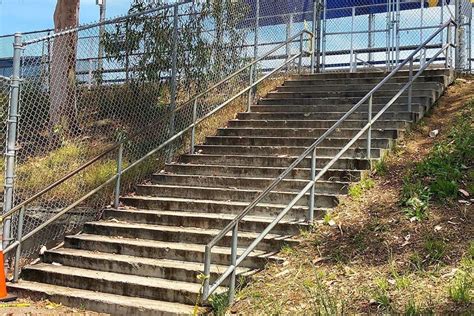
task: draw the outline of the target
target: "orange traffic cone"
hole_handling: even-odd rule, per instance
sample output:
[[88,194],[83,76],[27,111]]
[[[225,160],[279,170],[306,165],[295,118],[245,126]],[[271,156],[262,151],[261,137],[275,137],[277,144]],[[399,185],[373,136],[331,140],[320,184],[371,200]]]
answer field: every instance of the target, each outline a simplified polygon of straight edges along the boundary
[[1,240],[0,241],[0,263],[2,266],[0,269],[0,302],[8,302],[16,300],[17,296],[9,295],[7,291],[6,283],[5,268],[4,259],[3,248]]

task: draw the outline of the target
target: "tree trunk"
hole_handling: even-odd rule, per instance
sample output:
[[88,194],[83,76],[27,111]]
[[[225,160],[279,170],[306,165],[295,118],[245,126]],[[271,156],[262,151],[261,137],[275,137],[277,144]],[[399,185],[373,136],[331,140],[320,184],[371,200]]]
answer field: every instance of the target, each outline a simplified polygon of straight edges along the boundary
[[[52,52],[50,82],[50,92],[51,104],[49,114],[49,123],[55,139],[72,136],[78,132],[76,100],[76,76],[75,72],[76,66],[77,42],[77,32],[70,32],[72,33],[60,35],[54,39]],[[80,0],[58,0],[54,14],[55,33],[66,29],[78,26],[79,14]]]

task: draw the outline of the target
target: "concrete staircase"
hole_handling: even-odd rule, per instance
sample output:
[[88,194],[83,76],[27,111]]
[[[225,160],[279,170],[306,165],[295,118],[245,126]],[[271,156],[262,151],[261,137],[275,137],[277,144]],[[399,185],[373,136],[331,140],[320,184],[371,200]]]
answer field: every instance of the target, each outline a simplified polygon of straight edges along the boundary
[[[86,223],[81,234],[66,237],[62,247],[44,252],[41,263],[23,268],[20,283],[10,284],[10,289],[26,295],[43,297],[64,304],[112,314],[130,315],[191,314],[201,286],[197,277],[203,270],[204,246],[263,189],[276,177],[309,145],[357,102],[384,77],[383,73],[336,73],[294,76],[254,105],[250,113],[240,113],[215,135],[207,138],[205,143],[196,147],[196,153],[181,156],[178,161],[166,165],[165,169],[153,175],[149,184],[138,185],[135,194],[120,198],[123,205],[119,210],[106,209],[101,221]],[[366,159],[365,137],[357,142],[333,167],[317,185],[317,217],[337,205],[340,196],[346,194],[349,183],[358,180],[410,126],[414,121],[419,120],[449,84],[452,76],[446,70],[427,70],[413,86],[413,112],[407,112],[407,95],[402,96],[373,127],[372,160]],[[250,244],[272,219],[304,185],[310,174],[310,161],[308,157],[291,174],[240,226],[240,248]],[[263,268],[268,261],[278,261],[278,252],[284,244],[296,245],[297,240],[290,238],[309,226],[305,221],[307,199],[301,199],[288,215],[248,258],[238,270],[239,275],[247,276]],[[363,106],[317,149],[317,168],[322,168],[367,121],[367,106]],[[386,84],[374,97],[374,114],[406,83],[407,72],[402,72]],[[213,251],[211,281],[224,271],[230,260],[230,235]]]

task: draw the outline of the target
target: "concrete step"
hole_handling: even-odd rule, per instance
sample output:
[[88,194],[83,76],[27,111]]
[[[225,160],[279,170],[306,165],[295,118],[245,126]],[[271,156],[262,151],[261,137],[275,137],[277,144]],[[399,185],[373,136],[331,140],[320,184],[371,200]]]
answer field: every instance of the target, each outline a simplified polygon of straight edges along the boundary
[[[89,290],[105,293],[143,298],[148,299],[161,300],[192,305],[196,300],[200,290],[200,284],[170,280],[153,277],[147,277],[94,270],[40,263],[23,269],[23,278],[29,281],[45,283],[66,287]],[[219,288],[216,293],[223,293],[225,288]]]
[[[330,112],[298,112],[290,110],[279,112],[259,112],[254,109],[250,112],[237,113],[237,119],[242,120],[333,120],[331,121],[338,120],[347,112],[328,111]],[[404,120],[410,122],[417,121],[420,117],[420,113],[410,113],[405,111],[399,112],[393,112],[391,108],[388,111],[383,113],[379,119],[384,120]],[[368,112],[355,112],[347,120],[368,120]]]
[[[125,295],[118,295],[106,293],[98,293],[92,290],[79,289],[65,286],[21,280],[17,283],[8,283],[9,290],[23,297],[33,297],[39,299],[47,299],[53,302],[69,306],[73,306],[80,307],[84,309],[114,315],[126,316],[130,315],[153,316],[178,315],[188,315],[192,314],[195,306],[152,299],[147,299]],[[201,312],[206,312],[202,308]]]
[[[338,103],[338,100],[343,101],[339,98],[331,98],[325,103],[326,99],[310,98],[290,98],[286,99],[263,99],[259,101],[257,105],[251,105],[251,112],[302,112],[306,113],[315,112],[341,112],[345,114],[356,104],[358,100]],[[427,108],[432,99],[427,97],[421,97],[413,101],[417,103],[412,104],[412,112],[423,114],[425,109]],[[408,104],[406,100],[402,102],[393,104],[387,111],[394,112],[408,112]],[[387,104],[378,102],[373,104],[373,114],[376,114]],[[368,104],[362,104],[355,113],[367,113],[368,109]],[[349,119],[354,119],[351,115]]]
[[[125,206],[141,209],[171,211],[180,211],[204,213],[229,214],[236,215],[243,211],[249,205],[248,201],[211,200],[211,199],[204,200],[184,198],[161,197],[139,196],[125,196],[120,198],[121,203]],[[253,208],[250,215],[260,217],[273,218],[279,214],[288,204],[277,204],[261,203]],[[284,218],[286,220],[306,220],[308,211],[307,206],[296,205],[290,210]],[[315,212],[315,217],[322,217],[328,208],[323,208],[317,203],[317,208]]]
[[[109,235],[126,238],[131,238],[180,243],[180,242],[206,245],[215,236],[220,232],[220,229],[208,229],[193,227],[181,227],[162,225],[156,225],[111,221],[101,221],[99,222],[89,222],[84,225],[83,232],[87,234],[108,236]],[[290,239],[291,236],[287,234],[284,235],[271,233],[267,235],[257,247],[256,249],[269,251],[279,249],[286,244],[295,245],[297,244],[295,240]],[[238,243],[239,247],[247,247],[257,238],[259,234],[255,232],[249,232],[239,231]],[[227,246],[231,244],[232,233],[228,233],[218,244],[220,246]]]
[[[243,146],[235,145],[237,146],[214,145],[200,145],[195,147],[196,153],[201,154],[208,154],[239,155],[254,155],[277,156],[287,155],[292,156],[298,156],[303,153],[307,147],[299,146]],[[349,148],[343,155],[343,157],[353,157],[362,158],[367,157],[367,150],[362,148]],[[331,147],[318,147],[317,150],[318,154],[322,156],[335,156],[343,148]],[[371,153],[371,157],[378,158],[382,156],[382,149],[378,148],[372,148]],[[373,131],[376,135],[380,137],[380,133]]]
[[[205,245],[190,243],[178,243],[124,238],[120,238],[113,236],[108,236],[81,234],[79,235],[66,237],[64,247],[69,248],[81,249],[90,251],[133,256],[149,258],[186,261],[189,262],[204,263]],[[259,269],[270,261],[277,262],[281,262],[281,259],[275,256],[279,249],[275,251],[267,252],[269,251],[254,250],[247,258],[243,260],[241,267],[245,267],[255,269]],[[213,264],[225,265],[229,265],[231,259],[231,255],[229,247],[222,247],[216,246],[213,250],[211,258]],[[242,253],[244,249],[238,248],[238,254]]]
[[[106,253],[70,248],[59,248],[61,249],[50,250],[45,252],[42,257],[42,262],[53,264],[60,264],[66,266],[107,272],[120,273],[126,275],[132,275],[165,279],[184,282],[197,283],[201,282],[197,277],[203,270],[203,264],[199,263],[175,260],[147,258],[124,255]],[[217,279],[227,267],[214,264],[211,268],[211,282]],[[243,268],[238,267],[237,272],[240,277],[246,277],[255,273],[257,269]],[[223,286],[228,286],[227,279]]]
[[[324,134],[327,130],[326,128],[237,128],[229,127],[227,128],[218,129],[217,136],[253,136],[262,137],[266,136],[271,137],[312,137],[317,138]],[[403,134],[403,130],[393,129],[380,129],[372,128],[372,137],[379,138],[390,138],[395,139],[399,137]],[[338,128],[330,134],[331,137],[344,138],[348,138],[348,141],[357,134],[361,130],[358,128]]]
[[[316,86],[307,85],[297,86],[285,86],[283,85],[276,88],[276,91],[283,92],[301,92],[324,91],[330,92],[333,91],[363,91],[367,93],[372,90],[375,86],[374,84],[352,84],[339,81],[330,85],[328,84]],[[435,90],[442,89],[445,87],[439,82],[415,82],[412,86],[412,90],[419,89],[433,89]],[[398,91],[405,86],[406,82],[402,83],[387,83],[383,85],[382,90],[387,90]]]
[[[236,216],[232,214],[214,213],[186,212],[187,211],[171,211],[149,210],[129,208],[122,208],[118,209],[105,209],[103,218],[106,220],[114,220],[155,225],[163,225],[181,227],[196,227],[204,229],[222,229],[232,221]],[[301,230],[305,230],[309,229],[309,224],[304,220],[281,220],[271,232],[275,234],[298,234]],[[247,216],[239,223],[239,231],[261,232],[270,224],[272,219],[267,217]]]
[[[237,128],[308,128],[323,128],[328,129],[338,122],[337,120],[230,120],[226,127]],[[378,121],[373,124],[373,128],[405,129],[409,128],[410,124],[408,121],[400,120],[381,120],[383,121]],[[367,119],[365,120],[345,120],[340,126],[340,128],[361,128],[367,124]]]
[[[298,157],[293,157],[287,156],[283,157],[261,156],[254,155],[250,156],[240,155],[214,155],[196,154],[194,155],[182,155],[180,158],[180,162],[185,163],[217,165],[240,165],[274,167],[287,167]],[[341,158],[332,165],[333,168],[357,169],[358,170],[370,169],[372,163],[368,159],[356,158]],[[323,168],[333,158],[329,157],[317,157],[316,162],[317,168]],[[309,168],[311,160],[309,156],[297,166],[303,168]]]
[[[273,179],[279,176],[286,168],[282,167],[278,168],[273,167],[235,166],[216,165],[196,164],[190,164],[172,163],[167,165],[163,171],[158,174],[161,175],[165,175],[170,174],[187,176],[185,175],[191,174],[197,176],[214,176],[237,177],[256,177],[269,178]],[[359,181],[362,175],[366,170],[332,169],[329,169],[322,178],[322,180],[342,181],[346,182]],[[287,177],[287,179],[309,179],[310,175],[310,168],[294,168]],[[321,171],[317,168],[317,172]]]
[[[275,91],[267,94],[266,98],[274,99],[305,98],[357,98],[362,99],[370,90],[367,91],[358,89],[346,91],[348,90],[316,91],[301,91],[295,88],[295,91]],[[435,99],[441,95],[443,89],[418,89],[412,88],[412,96],[421,97],[429,97]],[[377,91],[373,95],[373,99],[384,98],[393,98],[400,90],[394,90],[382,89]],[[402,93],[402,96],[408,96],[408,89]]]
[[[212,136],[210,137],[206,137],[205,145],[221,145],[244,146],[301,146],[308,147],[318,139],[314,137],[290,137],[248,136]],[[320,144],[320,147],[329,148],[333,147],[340,148],[344,147],[350,140],[350,138],[345,138],[332,137],[324,139]],[[393,138],[372,138],[372,148],[389,148],[393,142]],[[352,148],[366,148],[367,144],[366,136],[362,135],[353,145]]]
[[[252,202],[254,199],[264,188],[258,190],[254,189],[247,189],[207,187],[199,187],[179,185],[159,185],[145,184],[136,186],[136,193],[143,196],[158,197],[186,198],[196,200],[204,200],[210,198],[214,200]],[[268,194],[262,201],[262,203],[277,204],[288,204],[296,195],[297,191],[289,191],[275,190]],[[319,207],[326,208],[331,208],[336,206],[339,201],[337,193],[327,193],[324,192],[316,194]],[[296,205],[304,206],[308,205],[308,200],[309,194],[308,197],[300,199]]]
[[[152,180],[153,184],[175,185],[194,186],[208,187],[231,188],[264,189],[274,181],[274,178],[239,177],[219,176],[209,176],[181,174],[154,174]],[[317,192],[336,193],[345,193],[350,183],[347,182],[331,180],[331,181],[322,180],[317,182],[316,188]],[[285,179],[276,187],[279,189],[289,191],[300,191],[307,183],[307,179],[303,180],[295,179]]]
[[[285,81],[283,86],[315,85],[319,86],[339,84],[341,83],[341,79],[334,77],[324,78],[316,76],[312,77],[307,75],[299,78],[297,77]],[[449,76],[440,74],[438,75],[423,75],[418,77],[415,81],[416,83],[425,82],[437,82],[442,84],[445,86],[449,85],[451,80]],[[359,85],[369,84],[375,86],[380,83],[383,78],[369,76],[365,78],[348,78],[343,82],[349,85],[361,84]],[[405,76],[394,76],[385,83],[402,83],[406,84],[408,82],[408,78]]]
[[[327,79],[338,79],[341,81],[345,81],[343,79],[371,78],[380,78],[380,80],[387,76],[390,72],[375,71],[377,72],[362,72],[328,72],[322,73],[294,75],[292,78],[310,78]],[[423,76],[430,77],[444,75],[446,76],[450,74],[450,70],[443,68],[436,69],[428,69],[423,72]],[[408,78],[410,72],[406,69],[397,72],[394,77],[399,78]],[[415,69],[413,71],[415,72],[419,69]]]

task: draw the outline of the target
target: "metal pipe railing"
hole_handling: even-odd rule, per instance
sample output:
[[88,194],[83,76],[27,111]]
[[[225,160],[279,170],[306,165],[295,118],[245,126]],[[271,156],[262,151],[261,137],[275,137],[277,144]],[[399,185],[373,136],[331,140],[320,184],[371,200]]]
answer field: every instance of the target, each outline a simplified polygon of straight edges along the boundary
[[[367,154],[370,159],[370,151],[371,143],[370,130],[372,125],[412,84],[421,74],[441,53],[450,49],[454,45],[449,42],[445,45],[427,62],[422,65],[417,73],[413,75],[406,85],[399,90],[395,95],[376,115],[372,117],[371,108],[373,95],[390,79],[407,64],[412,62],[416,55],[432,40],[442,31],[452,25],[456,25],[454,21],[450,20],[444,24],[426,40],[402,62],[396,67],[369,92],[356,104],[310,146],[264,190],[240,213],[206,245],[205,249],[204,272],[205,277],[210,275],[211,255],[212,249],[221,239],[231,231],[235,230],[241,220],[255,207],[300,163],[310,154],[312,154],[311,169],[311,180],[265,229],[243,252],[235,262],[233,261],[221,276],[211,285],[208,277],[205,278],[203,292],[203,300],[207,300],[216,288],[230,275],[235,276],[234,272],[237,267],[255,248],[258,244],[287,213],[310,189],[313,194],[313,188],[316,183],[343,154],[368,130]],[[316,166],[315,162],[316,158],[315,152],[317,146],[335,130],[366,101],[369,101],[369,115],[368,122],[342,149],[331,161],[326,164],[318,174],[313,177]],[[313,219],[314,203],[310,198],[308,219]],[[231,247],[237,247],[237,244],[232,243]],[[235,249],[231,249],[233,254]]]

